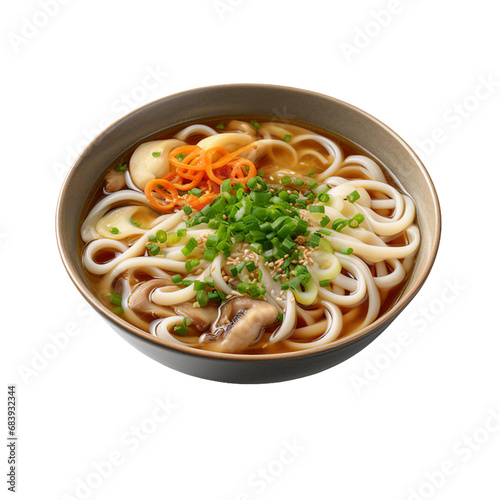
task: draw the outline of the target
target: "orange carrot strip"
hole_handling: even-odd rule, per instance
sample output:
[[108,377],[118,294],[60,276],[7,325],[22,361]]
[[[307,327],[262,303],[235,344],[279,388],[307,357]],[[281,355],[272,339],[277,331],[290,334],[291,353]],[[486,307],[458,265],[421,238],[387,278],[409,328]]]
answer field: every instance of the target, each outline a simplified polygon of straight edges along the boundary
[[[178,196],[177,190],[167,181],[163,179],[152,179],[145,187],[144,192],[152,208],[160,212],[167,212],[173,209],[175,205],[175,201]],[[159,197],[155,196],[155,192]]]
[[233,152],[226,155],[225,155],[212,165],[212,169],[215,169],[226,164],[241,153],[253,147],[255,147],[255,142],[253,142],[249,144],[240,148]]

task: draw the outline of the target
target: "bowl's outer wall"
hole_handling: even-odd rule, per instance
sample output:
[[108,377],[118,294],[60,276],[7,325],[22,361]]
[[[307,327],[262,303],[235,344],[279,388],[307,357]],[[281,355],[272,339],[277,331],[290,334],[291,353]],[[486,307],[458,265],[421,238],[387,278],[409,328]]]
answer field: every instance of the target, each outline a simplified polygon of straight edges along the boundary
[[[247,384],[254,384],[280,382],[311,375],[328,369],[342,362],[356,354],[369,344],[387,328],[394,318],[390,321],[380,326],[358,341],[342,346],[334,351],[327,351],[317,354],[292,358],[283,358],[270,361],[261,359],[257,360],[217,359],[215,364],[213,358],[201,357],[195,354],[188,354],[160,346],[121,328],[113,322],[106,318],[108,322],[119,335],[137,349],[155,360],[167,366],[183,373],[201,378],[223,382]],[[332,352],[336,353],[332,357]]]
[[[388,128],[370,116],[354,107],[329,97],[298,89],[265,85],[237,84],[203,88],[177,94],[152,103],[139,109],[115,123],[94,140],[77,161],[67,178],[59,201],[58,238],[68,271],[77,275],[81,283],[74,280],[84,295],[92,296],[93,292],[87,284],[78,249],[78,221],[89,194],[106,168],[132,145],[157,132],[186,122],[201,121],[218,116],[242,115],[275,117],[278,121],[283,113],[289,120],[297,120],[332,131],[366,150],[388,168],[415,200],[418,210],[422,241],[414,271],[400,300],[412,299],[417,290],[411,286],[429,272],[439,242],[440,230],[440,214],[438,201],[427,173],[416,156],[406,144]],[[173,352],[167,347],[147,341],[130,332],[123,332],[119,332],[142,351],[172,367],[201,377],[225,380],[225,376],[216,376],[222,369],[221,359],[190,356],[189,369],[182,369],[183,364],[175,361],[179,356],[185,357],[186,353]],[[333,349],[318,356],[318,362],[310,363],[310,355],[279,364],[282,376],[263,368],[266,364],[259,363],[260,381],[282,380],[320,371],[347,358],[359,349],[348,346],[344,349]],[[354,342],[362,347],[376,337],[370,334],[365,338],[358,339]],[[301,366],[301,374],[288,366]],[[242,361],[225,361],[225,367]],[[247,381],[243,376],[232,379],[239,382]]]

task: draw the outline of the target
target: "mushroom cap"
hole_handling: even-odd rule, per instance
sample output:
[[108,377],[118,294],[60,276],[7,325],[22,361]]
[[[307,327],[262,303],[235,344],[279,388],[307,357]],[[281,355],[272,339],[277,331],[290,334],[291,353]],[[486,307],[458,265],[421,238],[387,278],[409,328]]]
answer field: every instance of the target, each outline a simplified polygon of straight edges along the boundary
[[204,346],[212,350],[230,353],[242,352],[258,339],[262,332],[263,328],[275,322],[278,316],[278,311],[273,305],[266,301],[262,300],[256,300],[245,297],[236,297],[226,302],[221,308],[220,317],[214,325],[214,329],[212,333],[206,333],[200,337],[200,345]]
[[160,318],[172,316],[176,313],[169,307],[161,306],[153,303],[150,299],[152,292],[157,288],[173,285],[171,281],[165,278],[156,278],[147,281],[135,287],[128,300],[128,304],[131,310],[137,314],[142,315],[149,315],[155,318]]

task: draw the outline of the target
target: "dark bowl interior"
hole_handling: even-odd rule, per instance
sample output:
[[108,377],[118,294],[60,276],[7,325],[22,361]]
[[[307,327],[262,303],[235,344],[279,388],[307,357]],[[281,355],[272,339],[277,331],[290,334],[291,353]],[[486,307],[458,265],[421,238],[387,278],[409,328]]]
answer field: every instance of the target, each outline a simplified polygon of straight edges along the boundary
[[[418,158],[405,142],[386,126],[366,113],[346,103],[327,96],[299,89],[268,85],[234,84],[195,89],[170,96],[151,103],[123,117],[98,136],[80,156],[65,180],[58,203],[56,227],[60,253],[69,275],[86,300],[101,314],[122,337],[148,356],[172,368],[191,375],[219,381],[243,383],[259,383],[281,381],[309,375],[334,366],[358,352],[378,336],[395,318],[411,300],[427,278],[435,258],[440,239],[440,212],[438,199],[430,177]],[[332,132],[365,151],[389,170],[416,202],[421,233],[421,244],[412,273],[399,299],[391,309],[363,330],[330,346],[324,346],[301,352],[267,355],[249,355],[221,354],[175,345],[151,336],[114,315],[95,296],[86,279],[78,247],[79,220],[91,194],[106,168],[125,151],[146,138],[163,130],[196,121],[206,121],[214,117],[258,117],[259,116],[296,121]]]

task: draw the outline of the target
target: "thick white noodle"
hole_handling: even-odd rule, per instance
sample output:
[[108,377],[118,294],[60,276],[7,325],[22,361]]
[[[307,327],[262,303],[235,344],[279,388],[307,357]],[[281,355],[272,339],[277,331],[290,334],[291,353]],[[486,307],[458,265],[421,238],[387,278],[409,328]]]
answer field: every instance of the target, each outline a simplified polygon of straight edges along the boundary
[[299,350],[312,348],[334,342],[341,332],[343,325],[343,318],[340,309],[334,304],[325,301],[321,301],[321,305],[323,305],[327,313],[327,317],[328,321],[326,330],[323,336],[317,340],[308,342],[297,342],[289,339],[284,341],[285,346],[290,348]]
[[336,171],[341,167],[344,157],[342,150],[335,142],[325,137],[315,134],[301,134],[303,135],[294,136],[290,139],[289,144],[294,145],[306,140],[311,140],[316,142],[325,148],[329,155],[334,157],[332,164],[323,172],[317,175],[317,181],[322,182],[327,178],[335,174]]
[[[151,298],[152,302],[161,305],[168,306],[185,302],[194,298],[197,292],[194,289],[194,284],[176,291],[170,291],[170,287],[166,292],[163,288],[158,288],[153,291]],[[208,266],[199,277],[196,278],[202,282],[210,273],[210,269]]]
[[287,338],[291,335],[295,327],[296,323],[296,301],[293,292],[290,290],[287,291],[286,303],[283,320],[281,325],[279,329],[270,336],[269,343],[272,344],[282,341]]
[[184,141],[190,136],[195,135],[202,134],[200,135],[210,136],[218,134],[218,132],[211,128],[205,125],[199,124],[193,124],[183,129],[175,134],[174,137],[177,139]]
[[150,333],[154,336],[156,336],[161,339],[183,345],[187,343],[179,340],[171,334],[169,330],[175,326],[182,325],[185,318],[182,316],[171,316],[171,317],[160,319],[155,320],[150,323],[149,328]]
[[355,170],[361,171],[367,175],[370,179],[378,181],[385,183],[385,178],[384,174],[379,166],[371,159],[365,156],[359,155],[351,155],[346,158],[339,169],[338,174],[345,177],[353,177],[346,174],[347,170],[352,171],[354,166]]

